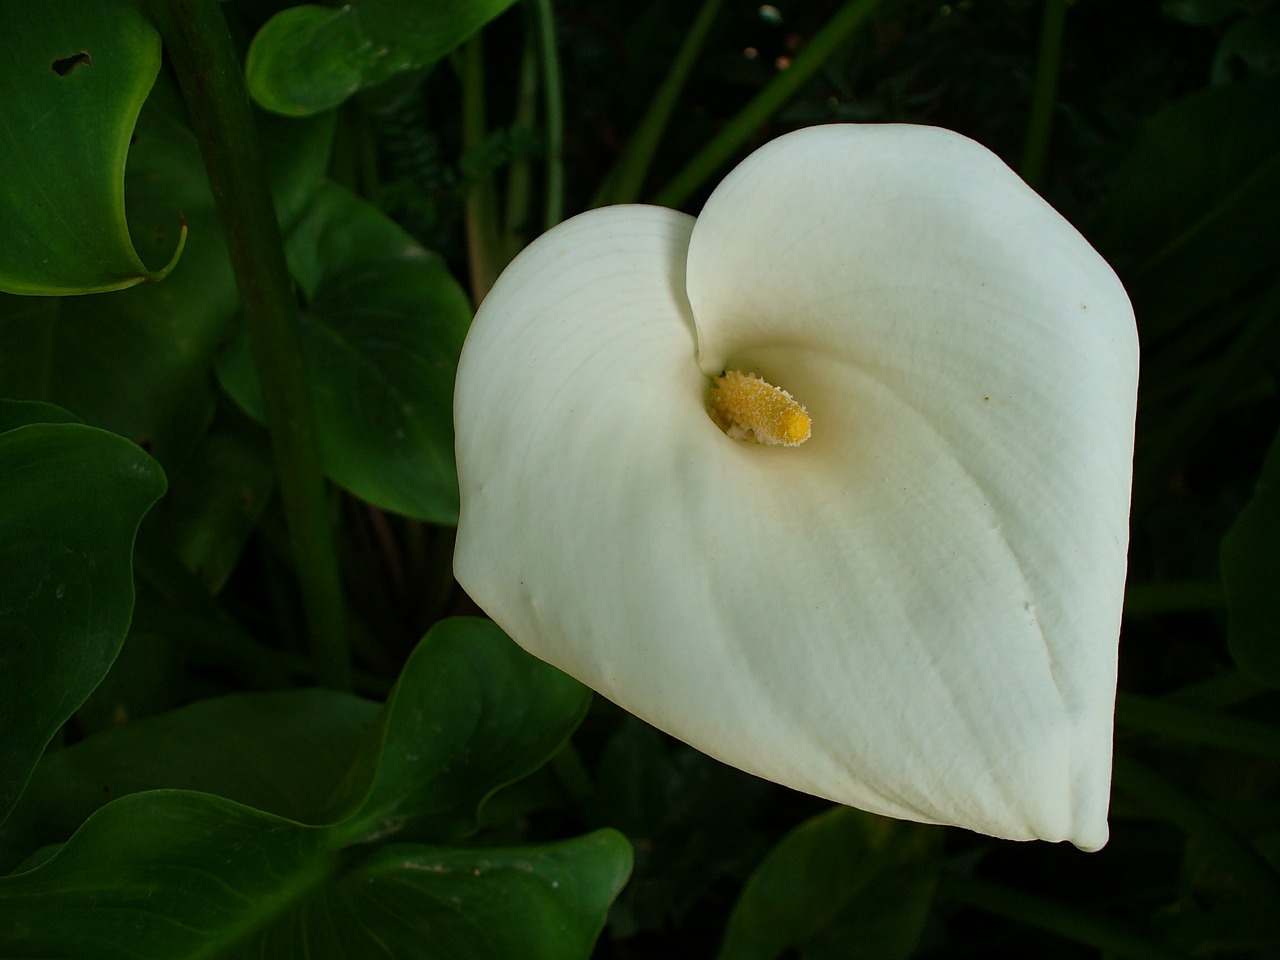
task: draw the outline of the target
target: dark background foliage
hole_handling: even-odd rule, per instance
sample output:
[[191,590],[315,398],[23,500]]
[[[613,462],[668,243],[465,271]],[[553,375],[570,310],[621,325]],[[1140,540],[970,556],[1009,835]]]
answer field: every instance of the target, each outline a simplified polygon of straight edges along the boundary
[[[191,234],[185,259],[206,266],[197,285],[181,267],[138,307],[122,293],[64,302],[0,295],[0,394],[22,401],[53,401],[95,428],[58,422],[52,408],[8,407],[0,451],[13,464],[87,437],[107,470],[60,474],[77,492],[76,516],[57,518],[77,533],[102,497],[114,500],[103,557],[116,555],[159,490],[155,476],[117,495],[111,477],[164,466],[169,492],[142,522],[133,558],[138,593],[124,646],[94,648],[107,676],[80,668],[75,705],[22,726],[48,750],[42,762],[5,755],[5,791],[26,794],[0,832],[0,956],[29,902],[19,874],[50,856],[97,809],[76,855],[125,856],[143,845],[137,810],[164,795],[106,803],[153,787],[182,788],[189,824],[224,819],[250,838],[292,831],[312,845],[392,842],[332,876],[382,882],[391,846],[410,860],[432,842],[463,858],[490,846],[544,857],[557,842],[579,843],[545,874],[597,885],[579,898],[575,932],[528,956],[583,956],[626,869],[614,829],[629,839],[635,861],[591,954],[603,960],[732,957],[1274,957],[1280,950],[1280,636],[1277,361],[1280,338],[1280,6],[1270,0],[1169,0],[1159,3],[887,0],[736,153],[800,126],[833,121],[934,123],[976,138],[1022,172],[1115,266],[1135,302],[1143,351],[1129,585],[1122,641],[1111,843],[1098,854],[892,823],[844,811],[727,769],[596,699],[546,680],[547,733],[509,765],[428,804],[431,788],[398,767],[396,748],[424,723],[395,713],[394,683],[426,682],[404,667],[426,632],[446,617],[480,613],[452,580],[449,482],[423,500],[401,501],[339,405],[325,423],[345,439],[332,458],[359,467],[331,497],[359,697],[311,701],[304,609],[245,347],[231,322],[234,298],[220,240],[205,248],[211,203],[171,131],[185,123],[168,59],[136,132],[129,173],[181,188]],[[478,141],[464,130],[462,53],[367,88],[320,120],[261,119],[268,168],[289,190],[276,193],[310,337],[327,343],[370,304],[402,318],[427,301],[443,320],[403,349],[414,356],[456,353],[467,306],[453,281],[468,277],[468,196],[522,164],[545,169],[545,116],[528,124],[515,105],[533,6],[516,4],[482,30],[487,130]],[[553,28],[562,71],[566,216],[587,207],[625,149],[697,13],[683,0],[560,0]],[[783,72],[843,5],[833,1],[724,2],[640,190],[653,198],[724,125]],[[1047,29],[1059,55],[1043,166],[1033,170],[1027,145]],[[232,0],[222,5],[241,52],[284,3]],[[177,333],[113,337],[109,364],[93,332],[170,310]],[[353,223],[366,232],[340,250],[309,249],[297,224]],[[130,206],[134,237],[148,264],[164,262],[174,238]],[[442,256],[432,277],[375,251],[413,242]],[[506,677],[531,668],[492,637],[494,654],[475,675]],[[137,364],[147,388],[125,406],[108,367]],[[360,344],[323,361],[334,381],[374,354]],[[157,743],[223,743],[200,765],[185,748],[153,763]],[[0,666],[37,675],[11,626]],[[537,928],[557,907],[540,893],[512,911]],[[542,229],[531,212],[509,224],[508,255]],[[449,445],[424,423],[408,422],[423,448]],[[72,887],[58,907],[72,916],[92,893]],[[222,697],[293,697],[230,710]],[[694,213],[717,179],[710,176],[682,204]],[[31,344],[43,343],[51,373],[40,381]],[[407,804],[406,826],[369,819]],[[28,488],[0,474],[0,490],[20,501]],[[269,771],[257,779],[235,768],[242,755]],[[335,879],[325,904],[355,902]],[[100,609],[122,634],[129,616]],[[4,741],[21,739],[12,708]],[[473,620],[436,629],[485,630]],[[190,320],[193,302],[217,317]],[[30,563],[11,549],[8,571]]]

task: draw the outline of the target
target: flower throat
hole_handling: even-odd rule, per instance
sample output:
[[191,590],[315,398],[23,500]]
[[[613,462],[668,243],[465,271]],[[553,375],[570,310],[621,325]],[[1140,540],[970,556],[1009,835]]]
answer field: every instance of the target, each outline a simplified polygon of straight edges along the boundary
[[786,391],[771,384],[752,373],[731,369],[714,378],[708,398],[708,411],[713,421],[731,438],[769,445],[798,446],[810,437],[812,422],[805,408]]

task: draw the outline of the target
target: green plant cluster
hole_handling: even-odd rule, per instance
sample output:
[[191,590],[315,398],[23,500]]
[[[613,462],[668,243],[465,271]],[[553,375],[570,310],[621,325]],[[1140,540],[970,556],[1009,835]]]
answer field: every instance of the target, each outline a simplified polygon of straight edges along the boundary
[[[0,651],[0,958],[641,958],[1270,957],[1280,950],[1280,455],[1280,5],[1272,0],[1165,0],[1161,5],[1059,0],[654,1],[370,0],[290,7],[276,0],[57,0],[47,5],[0,3]],[[1076,225],[1119,271],[1138,312],[1143,361],[1110,845],[1096,855],[885,820],[771,787],[671,741],[520,650],[468,602],[451,578],[452,527],[458,516],[451,406],[453,373],[474,305],[521,245],[566,216],[599,203],[651,200],[691,210],[733,161],[778,132],[827,121],[928,122],[958,130],[997,150]]]

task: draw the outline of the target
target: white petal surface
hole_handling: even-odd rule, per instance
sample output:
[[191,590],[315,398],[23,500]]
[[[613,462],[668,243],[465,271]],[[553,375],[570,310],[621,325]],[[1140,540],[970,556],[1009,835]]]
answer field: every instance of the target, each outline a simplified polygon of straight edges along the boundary
[[[638,715],[718,758],[764,777],[872,811],[1014,838],[1068,839],[1090,850],[1105,843],[1117,634],[1123,587],[1137,355],[1131,311],[1115,276],[1073,229],[981,146],[929,127],[816,127],[779,139],[747,159],[714,193],[696,227],[683,215],[647,207],[612,207],[576,218],[540,239],[514,262],[485,301],[462,354],[455,405],[462,504],[455,568],[462,585],[515,640]],[[729,440],[704,412],[705,377],[728,367],[755,371],[808,406],[814,437],[794,450]]]

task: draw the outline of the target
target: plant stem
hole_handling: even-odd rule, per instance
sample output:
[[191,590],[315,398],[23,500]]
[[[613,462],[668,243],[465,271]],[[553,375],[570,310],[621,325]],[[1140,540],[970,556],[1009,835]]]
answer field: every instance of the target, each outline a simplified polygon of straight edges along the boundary
[[263,395],[290,538],[291,550],[307,616],[310,640],[320,683],[338,689],[350,687],[351,659],[346,643],[344,605],[303,349],[298,309],[240,67],[218,0],[156,0],[155,12],[199,142],[223,228],[243,308],[243,318]]
[[1217,859],[1220,865],[1232,871],[1240,884],[1252,890],[1261,899],[1280,902],[1280,877],[1249,842],[1203,807],[1197,800],[1176,784],[1139,763],[1118,753],[1114,759],[1114,779],[1116,786],[1139,801],[1153,815],[1180,828]]
[[672,207],[680,206],[727,161],[731,158],[756,131],[801,88],[826,60],[878,6],[879,0],[850,0],[805,46],[789,67],[782,71],[709,142],[654,199],[655,204]]
[[1186,956],[1133,930],[1075,909],[967,875],[945,872],[941,876],[938,891],[939,895],[1015,921],[1029,926],[1048,931],[1073,941],[1091,946],[1115,956],[1141,960],[1187,960]]
[[614,169],[609,174],[589,205],[593,208],[614,203],[632,203],[638,198],[659,143],[713,23],[723,4],[723,0],[706,0],[686,35],[670,69],[643,119],[636,129]]
[[1069,0],[1045,0],[1041,30],[1038,60],[1029,120],[1021,166],[1022,177],[1032,188],[1038,188],[1042,180],[1051,128],[1061,58],[1064,27]]
[[[519,150],[511,159],[508,172],[503,220],[503,260],[508,262],[522,248],[525,232],[530,227],[529,216],[532,171],[530,156]],[[520,70],[513,127],[516,131],[531,131],[536,124],[538,73],[538,58],[534,40],[530,35],[525,41]]]
[[[466,218],[469,270],[473,301],[478,307],[496,280],[499,268],[497,247],[499,242],[496,192],[491,171],[477,166],[466,199]],[[461,58],[462,100],[462,129],[464,152],[475,161],[486,137],[483,49],[481,35],[477,34],[464,47]]]
[[546,128],[546,185],[544,215],[544,229],[549,229],[563,220],[563,99],[555,30],[555,21],[551,0],[535,0],[535,8],[539,29],[543,78],[545,124]]
[[1167,736],[1191,743],[1203,744],[1280,760],[1280,726],[1262,721],[1227,715],[1211,710],[1202,709],[1161,699],[1123,693],[1117,697],[1116,722],[1127,727]]

